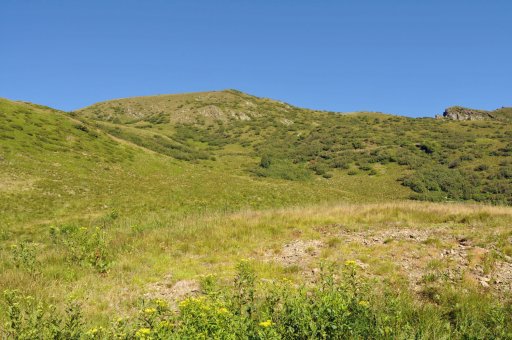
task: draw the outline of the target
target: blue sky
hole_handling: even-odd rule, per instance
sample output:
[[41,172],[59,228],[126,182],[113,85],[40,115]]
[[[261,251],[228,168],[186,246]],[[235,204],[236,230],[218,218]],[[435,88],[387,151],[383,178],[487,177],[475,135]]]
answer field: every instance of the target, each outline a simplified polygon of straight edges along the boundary
[[411,116],[432,116],[451,104],[487,109],[512,105],[512,24],[512,1],[487,0],[441,1],[382,0],[366,1],[235,0],[231,1],[111,0],[66,1],[48,0],[2,0],[0,11],[0,97],[30,101],[66,110],[72,110],[103,100],[130,96],[214,90],[233,88],[255,95],[279,99],[299,106],[338,111],[372,110]]

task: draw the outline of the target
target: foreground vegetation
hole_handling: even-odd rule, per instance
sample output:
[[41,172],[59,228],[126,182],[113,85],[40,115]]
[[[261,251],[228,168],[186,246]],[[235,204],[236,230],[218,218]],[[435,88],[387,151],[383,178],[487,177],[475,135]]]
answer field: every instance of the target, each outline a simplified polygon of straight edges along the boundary
[[29,297],[20,296],[16,291],[5,291],[8,318],[4,336],[23,339],[248,339],[345,338],[404,338],[427,339],[450,338],[458,339],[477,338],[512,338],[512,302],[502,303],[473,293],[444,290],[437,304],[418,304],[409,295],[382,288],[378,283],[361,279],[357,274],[356,262],[347,260],[339,276],[329,269],[321,273],[320,281],[312,286],[295,286],[288,280],[259,283],[248,261],[238,263],[236,276],[230,288],[219,288],[213,276],[202,277],[202,296],[188,298],[180,302],[177,311],[169,308],[168,302],[161,300],[143,301],[138,316],[112,319],[109,327],[95,326],[88,328],[84,326],[79,304],[71,301],[63,314],[56,314],[54,306],[46,306]]
[[[71,333],[85,338],[94,336],[111,338],[114,333],[141,337],[153,335],[184,337],[238,335],[236,328],[256,337],[331,336],[405,337],[436,338],[440,336],[488,338],[510,338],[511,311],[510,278],[501,276],[511,270],[512,241],[512,213],[509,208],[459,205],[445,205],[408,202],[402,203],[363,205],[332,205],[188,216],[180,219],[161,215],[145,224],[131,217],[115,216],[102,217],[88,225],[80,222],[48,227],[36,242],[27,240],[13,245],[6,242],[1,253],[4,331],[19,334],[49,334],[69,338]],[[459,263],[456,257],[439,255],[459,251],[461,242],[473,245],[464,247],[469,263]],[[233,274],[233,267],[241,258],[250,258],[250,265],[244,261]],[[185,282],[192,285],[181,293],[176,290]],[[479,276],[489,278],[487,287],[480,284]],[[233,275],[237,278],[233,283],[226,279]]]

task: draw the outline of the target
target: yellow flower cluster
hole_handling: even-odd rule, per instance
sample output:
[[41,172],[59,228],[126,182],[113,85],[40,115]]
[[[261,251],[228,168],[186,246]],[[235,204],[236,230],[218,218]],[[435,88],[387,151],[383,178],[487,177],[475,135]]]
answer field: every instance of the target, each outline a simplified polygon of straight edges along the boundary
[[349,267],[353,267],[356,266],[356,262],[353,260],[346,260],[345,262],[345,266]]
[[154,308],[146,308],[145,310],[144,308],[144,313],[148,315],[151,315],[156,313],[158,311]]
[[198,298],[190,297],[180,302],[179,305],[182,308],[186,307],[189,305],[193,303],[196,303],[201,304],[204,300],[204,298]]
[[367,308],[369,307],[369,303],[368,301],[361,300],[358,304],[363,307]]
[[157,306],[161,308],[165,308],[169,306],[168,305],[166,301],[161,299],[157,299],[154,301]]
[[90,336],[93,336],[97,334],[98,333],[98,329],[97,328],[93,328],[89,330],[88,330],[86,334]]
[[135,333],[136,337],[140,338],[144,338],[151,334],[151,330],[148,328],[141,328]]
[[290,285],[294,283],[289,279],[287,278],[283,278],[282,277],[281,282],[286,285]]
[[169,329],[172,328],[172,324],[168,321],[164,320],[165,321],[160,321],[159,323],[159,327],[161,328],[165,328]]
[[100,334],[104,329],[102,327],[96,328],[97,327],[89,329],[86,333],[86,335],[92,338],[97,338],[95,337],[100,336]]
[[227,309],[223,307],[222,307],[217,310],[219,314],[226,314],[228,313],[228,309]]
[[259,325],[265,328],[272,326],[272,324],[273,324],[271,320],[270,319],[259,323]]

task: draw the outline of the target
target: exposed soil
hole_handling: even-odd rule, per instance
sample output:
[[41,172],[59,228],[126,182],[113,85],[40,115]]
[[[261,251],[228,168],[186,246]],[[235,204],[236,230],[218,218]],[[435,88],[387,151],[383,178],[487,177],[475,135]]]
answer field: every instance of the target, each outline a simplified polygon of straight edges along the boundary
[[275,262],[284,266],[297,266],[304,270],[312,260],[320,254],[320,250],[323,246],[322,242],[318,240],[311,240],[307,241],[301,240],[297,240],[290,243],[285,244],[280,251],[270,250],[264,254],[265,260]]
[[176,307],[176,304],[189,296],[194,296],[199,294],[201,290],[199,283],[195,280],[181,280],[173,283],[172,276],[168,274],[163,281],[157,282],[148,286],[145,296],[152,299],[162,299],[168,301],[172,307]]
[[[448,228],[419,229],[407,228],[394,228],[381,230],[353,231],[338,225],[323,226],[317,229],[322,235],[322,239],[337,237],[345,250],[353,243],[358,246],[344,257],[358,257],[358,252],[362,252],[361,245],[365,248],[364,253],[373,255],[380,260],[392,263],[404,277],[408,279],[412,290],[421,291],[425,285],[433,282],[444,283],[455,283],[461,280],[468,280],[473,281],[482,288],[497,293],[512,292],[512,258],[500,253],[490,244],[485,248],[474,245],[471,239],[457,234]],[[319,272],[315,265],[321,250],[329,242],[322,240],[297,240],[286,244],[279,250],[269,250],[264,255],[264,260],[277,263],[285,267],[296,266],[301,272],[306,280],[314,280]],[[371,266],[360,261],[355,261],[359,266],[365,269]]]

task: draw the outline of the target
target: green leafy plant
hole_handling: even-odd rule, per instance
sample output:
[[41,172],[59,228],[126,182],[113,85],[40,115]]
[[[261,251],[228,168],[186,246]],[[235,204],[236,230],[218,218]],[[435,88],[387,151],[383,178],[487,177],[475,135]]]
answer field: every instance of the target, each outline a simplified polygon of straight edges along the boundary
[[57,228],[53,227],[49,230],[53,240],[65,248],[68,260],[73,263],[90,266],[100,273],[106,273],[111,265],[113,257],[110,249],[108,245],[108,237],[106,231],[99,227],[90,228],[86,227],[63,226],[62,228]]
[[35,244],[26,242],[19,242],[21,243],[11,245],[11,250],[12,260],[16,268],[22,269],[27,271],[35,275],[38,271],[37,267],[38,263],[36,257],[36,248]]

